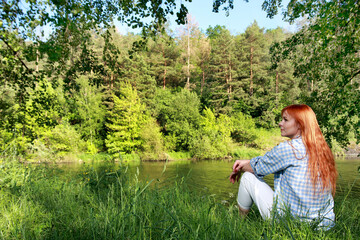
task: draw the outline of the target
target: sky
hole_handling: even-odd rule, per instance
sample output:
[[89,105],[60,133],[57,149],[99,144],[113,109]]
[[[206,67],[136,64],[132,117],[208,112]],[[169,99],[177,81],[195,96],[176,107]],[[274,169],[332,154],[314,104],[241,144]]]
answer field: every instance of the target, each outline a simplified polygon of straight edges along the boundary
[[[260,28],[273,29],[281,27],[293,33],[296,29],[296,25],[290,25],[282,20],[282,16],[280,13],[272,19],[266,17],[266,12],[262,10],[261,6],[263,1],[261,0],[250,0],[248,3],[243,0],[234,0],[234,9],[230,10],[228,17],[225,11],[220,11],[217,13],[212,12],[212,0],[194,0],[190,3],[184,3],[187,7],[191,16],[198,24],[200,29],[204,31],[210,26],[215,27],[213,26],[219,25],[224,26],[234,35],[245,32],[246,28],[252,24],[256,20]],[[138,31],[117,24],[118,30],[123,34],[130,32],[138,33]],[[171,29],[175,30],[180,27],[171,18],[170,27]]]

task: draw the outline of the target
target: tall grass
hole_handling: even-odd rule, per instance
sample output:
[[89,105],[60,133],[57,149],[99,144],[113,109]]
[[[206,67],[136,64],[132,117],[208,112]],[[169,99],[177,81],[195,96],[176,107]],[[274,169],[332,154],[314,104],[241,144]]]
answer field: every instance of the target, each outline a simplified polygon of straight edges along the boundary
[[[225,206],[211,196],[199,194],[190,190],[187,185],[185,178],[179,178],[170,186],[162,187],[154,181],[138,181],[138,172],[131,176],[125,167],[119,169],[110,164],[96,169],[90,167],[85,164],[82,171],[71,177],[60,178],[57,167],[15,165],[7,166],[0,169],[0,192],[1,196],[0,205],[0,239],[303,239],[358,239],[360,235],[360,228],[358,222],[360,218],[360,202],[342,198],[336,200],[336,214],[338,218],[336,226],[330,231],[317,230],[309,224],[300,222],[290,218],[284,218],[280,220],[262,220],[255,208],[246,219],[240,218],[234,202]],[[3,182],[4,176],[8,173],[12,174],[13,183],[9,180]]]

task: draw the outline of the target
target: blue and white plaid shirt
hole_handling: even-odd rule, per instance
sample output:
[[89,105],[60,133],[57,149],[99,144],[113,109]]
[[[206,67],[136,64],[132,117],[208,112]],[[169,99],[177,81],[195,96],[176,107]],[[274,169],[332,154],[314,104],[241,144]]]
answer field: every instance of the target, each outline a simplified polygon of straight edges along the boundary
[[322,227],[329,228],[334,225],[335,216],[333,211],[334,203],[330,188],[322,191],[321,182],[314,186],[310,179],[308,168],[308,158],[305,147],[302,141],[301,137],[281,143],[263,156],[252,158],[250,163],[255,175],[260,179],[269,174],[274,174],[274,203],[277,209],[280,214],[285,209],[289,209],[292,215],[306,221],[319,221]]

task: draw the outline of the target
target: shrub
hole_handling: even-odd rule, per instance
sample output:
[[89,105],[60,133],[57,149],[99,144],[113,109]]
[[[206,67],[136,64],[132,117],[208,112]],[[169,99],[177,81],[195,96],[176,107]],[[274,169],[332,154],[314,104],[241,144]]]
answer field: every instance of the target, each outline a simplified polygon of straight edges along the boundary
[[140,155],[142,160],[151,160],[166,159],[164,152],[164,148],[163,139],[162,135],[160,131],[160,128],[155,119],[154,119],[150,117],[145,121],[145,123],[142,127],[140,134],[140,136],[142,140],[141,150],[142,150]]
[[200,128],[195,136],[192,140],[190,151],[195,158],[202,159],[210,159],[219,158],[227,156],[231,149],[233,144],[232,140],[230,136],[232,125],[231,119],[226,115],[220,114],[217,118],[211,109],[206,108],[203,112],[203,116],[201,116],[200,124]]
[[255,123],[251,116],[244,114],[240,112],[236,112],[231,118],[232,123],[233,127],[231,132],[231,136],[234,141],[243,145],[248,145],[252,143],[256,138],[256,134]]
[[71,126],[68,122],[64,121],[58,125],[54,128],[43,133],[41,138],[42,140],[48,148],[53,150],[57,155],[63,155],[70,152],[75,153],[82,151],[85,151],[86,147],[86,142],[82,141],[80,136],[73,126]]

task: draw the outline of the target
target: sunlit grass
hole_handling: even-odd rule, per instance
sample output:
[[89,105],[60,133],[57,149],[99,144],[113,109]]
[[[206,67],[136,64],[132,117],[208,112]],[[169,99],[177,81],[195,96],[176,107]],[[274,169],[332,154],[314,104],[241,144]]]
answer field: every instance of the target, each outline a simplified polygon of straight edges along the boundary
[[[138,180],[138,173],[130,175],[126,167],[118,168],[110,163],[95,169],[85,164],[82,170],[71,178],[58,178],[58,168],[40,166],[34,167],[15,164],[7,167],[7,171],[0,170],[1,185],[0,216],[0,239],[358,239],[360,235],[360,230],[358,222],[360,218],[360,205],[359,201],[342,197],[336,198],[336,208],[337,222],[335,227],[329,231],[317,230],[309,224],[299,222],[289,218],[263,221],[255,208],[246,219],[240,219],[235,203],[223,204],[212,196],[200,194],[189,189],[186,182],[187,178],[177,178],[172,186],[161,187],[150,179],[143,182]],[[2,181],[7,173],[14,174],[10,177],[16,182]]]
[[191,152],[170,152],[166,153],[168,154],[168,160],[178,160],[191,159],[192,157],[190,153]]

